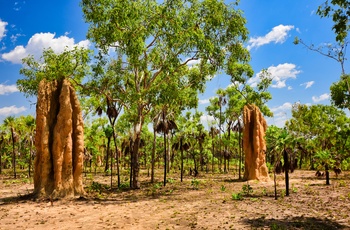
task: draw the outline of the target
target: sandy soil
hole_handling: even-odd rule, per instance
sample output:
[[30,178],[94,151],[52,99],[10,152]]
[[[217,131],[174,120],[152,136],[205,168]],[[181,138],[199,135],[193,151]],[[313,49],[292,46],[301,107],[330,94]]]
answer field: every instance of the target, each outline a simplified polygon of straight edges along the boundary
[[[325,178],[315,178],[315,172],[307,171],[297,171],[290,175],[290,195],[285,197],[285,186],[283,174],[278,176],[278,200],[274,198],[274,185],[273,180],[264,183],[250,180],[249,184],[253,191],[248,194],[242,191],[243,186],[248,182],[237,181],[237,176],[230,174],[208,174],[202,173],[195,179],[187,175],[182,184],[176,174],[169,174],[169,181],[164,188],[160,182],[152,185],[145,182],[150,179],[142,175],[143,184],[140,190],[115,189],[110,192],[105,185],[109,185],[110,178],[101,175],[85,177],[87,197],[70,200],[56,200],[51,203],[49,199],[38,201],[24,199],[23,196],[33,191],[33,184],[29,183],[27,179],[15,179],[0,175],[0,229],[102,229],[350,229],[350,172],[343,172],[337,179],[331,178],[331,186],[325,186]],[[160,173],[157,178],[162,178]],[[240,194],[242,199],[238,199]]]

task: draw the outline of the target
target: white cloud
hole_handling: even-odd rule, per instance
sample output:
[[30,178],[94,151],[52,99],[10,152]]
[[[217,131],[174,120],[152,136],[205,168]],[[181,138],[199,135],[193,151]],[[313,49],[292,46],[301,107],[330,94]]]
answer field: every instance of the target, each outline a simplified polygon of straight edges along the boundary
[[25,36],[22,34],[17,33],[16,35],[11,35],[11,37],[10,38],[12,43],[15,43],[16,42],[18,37]]
[[202,115],[200,118],[202,124],[206,124],[214,122],[215,120],[213,116],[205,114],[206,115]]
[[0,95],[4,95],[10,93],[18,92],[19,91],[17,87],[15,86],[17,85],[6,85],[0,84]]
[[[285,64],[280,64],[277,66],[272,66],[268,67],[267,72],[269,73],[272,78],[272,83],[271,87],[276,88],[282,88],[286,87],[286,80],[291,79],[296,79],[297,75],[302,72],[301,71],[296,69],[297,68],[295,64],[289,63],[283,63]],[[260,81],[260,76],[262,72],[260,72],[256,74],[256,76],[248,80],[248,84],[255,88]],[[292,89],[290,88],[288,87],[288,89]]]
[[283,105],[272,108],[271,107],[271,111],[275,113],[278,112],[283,111],[287,111],[291,109],[292,108],[292,104],[288,102],[284,103]]
[[201,99],[203,100],[199,100],[199,104],[208,104],[210,102],[209,99]]
[[305,86],[305,89],[309,88],[316,82],[312,81],[308,81],[310,82],[306,82],[299,85],[301,86]]
[[9,53],[5,53],[1,56],[4,60],[19,64],[22,62],[21,60],[29,55],[34,55],[35,59],[39,59],[42,54],[43,50],[50,47],[55,51],[53,52],[59,53],[63,51],[67,47],[72,50],[76,46],[83,47],[87,48],[90,44],[89,40],[80,41],[79,43],[75,43],[74,38],[70,38],[66,36],[61,36],[55,39],[55,34],[51,33],[35,33],[30,39],[25,47],[21,45],[20,46],[16,46],[14,50],[10,51]]
[[19,107],[19,108],[13,105],[14,106],[0,108],[0,116],[8,116],[18,114],[24,111],[26,111],[26,108],[22,106],[23,107]]
[[317,103],[321,101],[328,100],[330,97],[330,95],[326,93],[319,96],[320,97],[314,96],[312,98],[313,102]]
[[269,33],[264,36],[254,38],[250,38],[248,42],[249,44],[247,48],[249,50],[250,50],[255,47],[260,47],[260,46],[268,44],[272,42],[277,43],[284,43],[288,36],[288,31],[292,30],[295,27],[292,25],[279,25],[275,27]]
[[288,119],[288,116],[290,116],[291,110],[293,105],[289,102],[287,102],[282,105],[275,107],[269,109],[274,113],[274,116],[271,118],[267,118],[267,120],[268,124],[272,124],[277,126],[280,127],[284,127],[285,123]]
[[289,85],[287,89],[289,90],[291,90],[294,89],[290,86]]
[[8,23],[3,21],[0,19],[0,40],[1,42],[2,38],[6,36],[5,31],[6,33],[6,28],[5,28]]

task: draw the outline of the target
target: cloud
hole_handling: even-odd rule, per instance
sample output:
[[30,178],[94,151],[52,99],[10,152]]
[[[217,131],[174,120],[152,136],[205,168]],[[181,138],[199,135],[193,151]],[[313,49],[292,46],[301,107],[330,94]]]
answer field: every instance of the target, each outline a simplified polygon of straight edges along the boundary
[[10,93],[18,92],[19,91],[17,87],[15,86],[17,85],[6,85],[0,84],[0,95],[4,95]]
[[312,81],[308,81],[310,82],[306,82],[299,85],[301,86],[305,86],[305,89],[309,88],[316,82]]
[[250,38],[248,42],[249,44],[247,48],[249,50],[250,50],[255,47],[257,48],[263,45],[265,45],[274,42],[275,44],[278,43],[284,43],[288,36],[288,31],[292,30],[295,27],[292,25],[279,25],[275,27],[269,33],[264,36],[254,38]]
[[210,102],[209,99],[201,99],[203,100],[199,100],[199,104],[208,104]]
[[271,118],[267,118],[267,120],[268,124],[272,124],[277,126],[280,127],[284,127],[285,123],[288,119],[288,116],[290,116],[291,111],[293,104],[289,102],[285,102],[284,104],[269,109],[274,113],[274,116]]
[[[285,64],[280,64],[277,66],[272,66],[268,67],[267,71],[270,75],[272,78],[272,83],[271,87],[276,88],[282,88],[286,87],[286,80],[291,79],[296,79],[297,75],[302,72],[301,71],[297,69],[296,65],[291,63],[283,63]],[[263,72],[260,72],[256,74],[256,76],[248,80],[248,84],[253,87],[256,87],[257,85],[260,81],[260,76]],[[288,89],[292,89],[290,88],[288,87]]]
[[213,116],[205,114],[206,115],[202,115],[200,118],[202,124],[206,124],[214,122],[215,120]]
[[3,21],[0,19],[0,40],[1,42],[2,38],[6,36],[5,32],[6,34],[6,28],[5,28],[8,23]]
[[288,102],[284,103],[283,105],[272,108],[271,107],[271,111],[275,113],[277,112],[290,110],[292,108],[292,104]]
[[22,106],[23,107],[19,107],[19,108],[13,105],[14,106],[0,108],[0,116],[8,116],[18,114],[27,110],[26,108]]
[[85,40],[75,43],[74,38],[70,38],[66,36],[61,36],[55,39],[55,34],[51,33],[35,33],[29,40],[26,46],[19,45],[21,46],[16,46],[13,50],[8,53],[2,54],[2,59],[18,64],[22,63],[22,59],[30,55],[34,55],[35,58],[38,59],[40,58],[44,49],[51,47],[54,51],[54,52],[59,53],[64,51],[67,46],[70,49],[72,49],[76,46],[88,48],[90,44],[89,40]]
[[16,42],[18,37],[25,36],[25,35],[17,33],[16,35],[11,35],[11,37],[10,38],[12,43],[15,43]]
[[18,11],[23,7],[20,6],[25,4],[25,1],[21,1],[23,2],[15,2],[14,5],[13,10]]
[[321,101],[328,100],[330,97],[330,95],[326,93],[319,96],[320,97],[314,96],[312,98],[313,102],[317,103]]

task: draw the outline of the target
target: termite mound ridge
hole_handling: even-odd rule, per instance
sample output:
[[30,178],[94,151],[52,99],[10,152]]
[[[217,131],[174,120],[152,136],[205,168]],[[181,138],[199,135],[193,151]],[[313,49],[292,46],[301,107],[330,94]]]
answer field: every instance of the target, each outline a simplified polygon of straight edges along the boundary
[[245,153],[245,165],[244,180],[250,180],[269,181],[268,169],[266,165],[266,148],[265,135],[267,127],[266,121],[258,107],[254,105],[249,104],[244,106],[243,117],[244,124],[243,133],[243,149]]
[[83,187],[82,177],[84,142],[84,130],[82,114],[79,102],[74,89],[68,80],[64,79],[59,81],[55,80],[50,82],[43,80],[39,83],[37,104],[36,111],[36,127],[35,146],[37,151],[34,166],[34,196],[38,198],[42,197],[61,198],[69,198],[85,194]]

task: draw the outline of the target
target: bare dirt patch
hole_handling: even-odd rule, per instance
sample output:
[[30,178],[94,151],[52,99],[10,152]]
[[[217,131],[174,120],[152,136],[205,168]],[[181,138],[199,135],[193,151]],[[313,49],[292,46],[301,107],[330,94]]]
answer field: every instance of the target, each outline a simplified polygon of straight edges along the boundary
[[[5,176],[0,176],[0,229],[118,229],[350,229],[350,172],[343,172],[337,179],[332,178],[330,186],[326,186],[324,178],[316,178],[313,171],[297,171],[290,175],[290,196],[285,196],[285,187],[283,174],[278,176],[278,200],[275,200],[273,181],[267,182],[250,181],[249,185],[252,189],[249,194],[245,193],[242,188],[248,186],[247,182],[238,181],[236,176],[229,174],[208,174],[202,173],[196,178],[187,176],[181,184],[178,174],[170,174],[167,186],[163,187],[161,182],[153,184],[146,183],[150,180],[146,175],[142,176],[142,186],[140,190],[117,189],[109,190],[109,177],[102,176],[84,177],[87,196],[72,200],[55,200],[51,202],[50,199],[34,201],[25,196],[33,191],[33,184],[27,180],[21,179],[14,180]],[[162,178],[160,173],[158,178]]]

